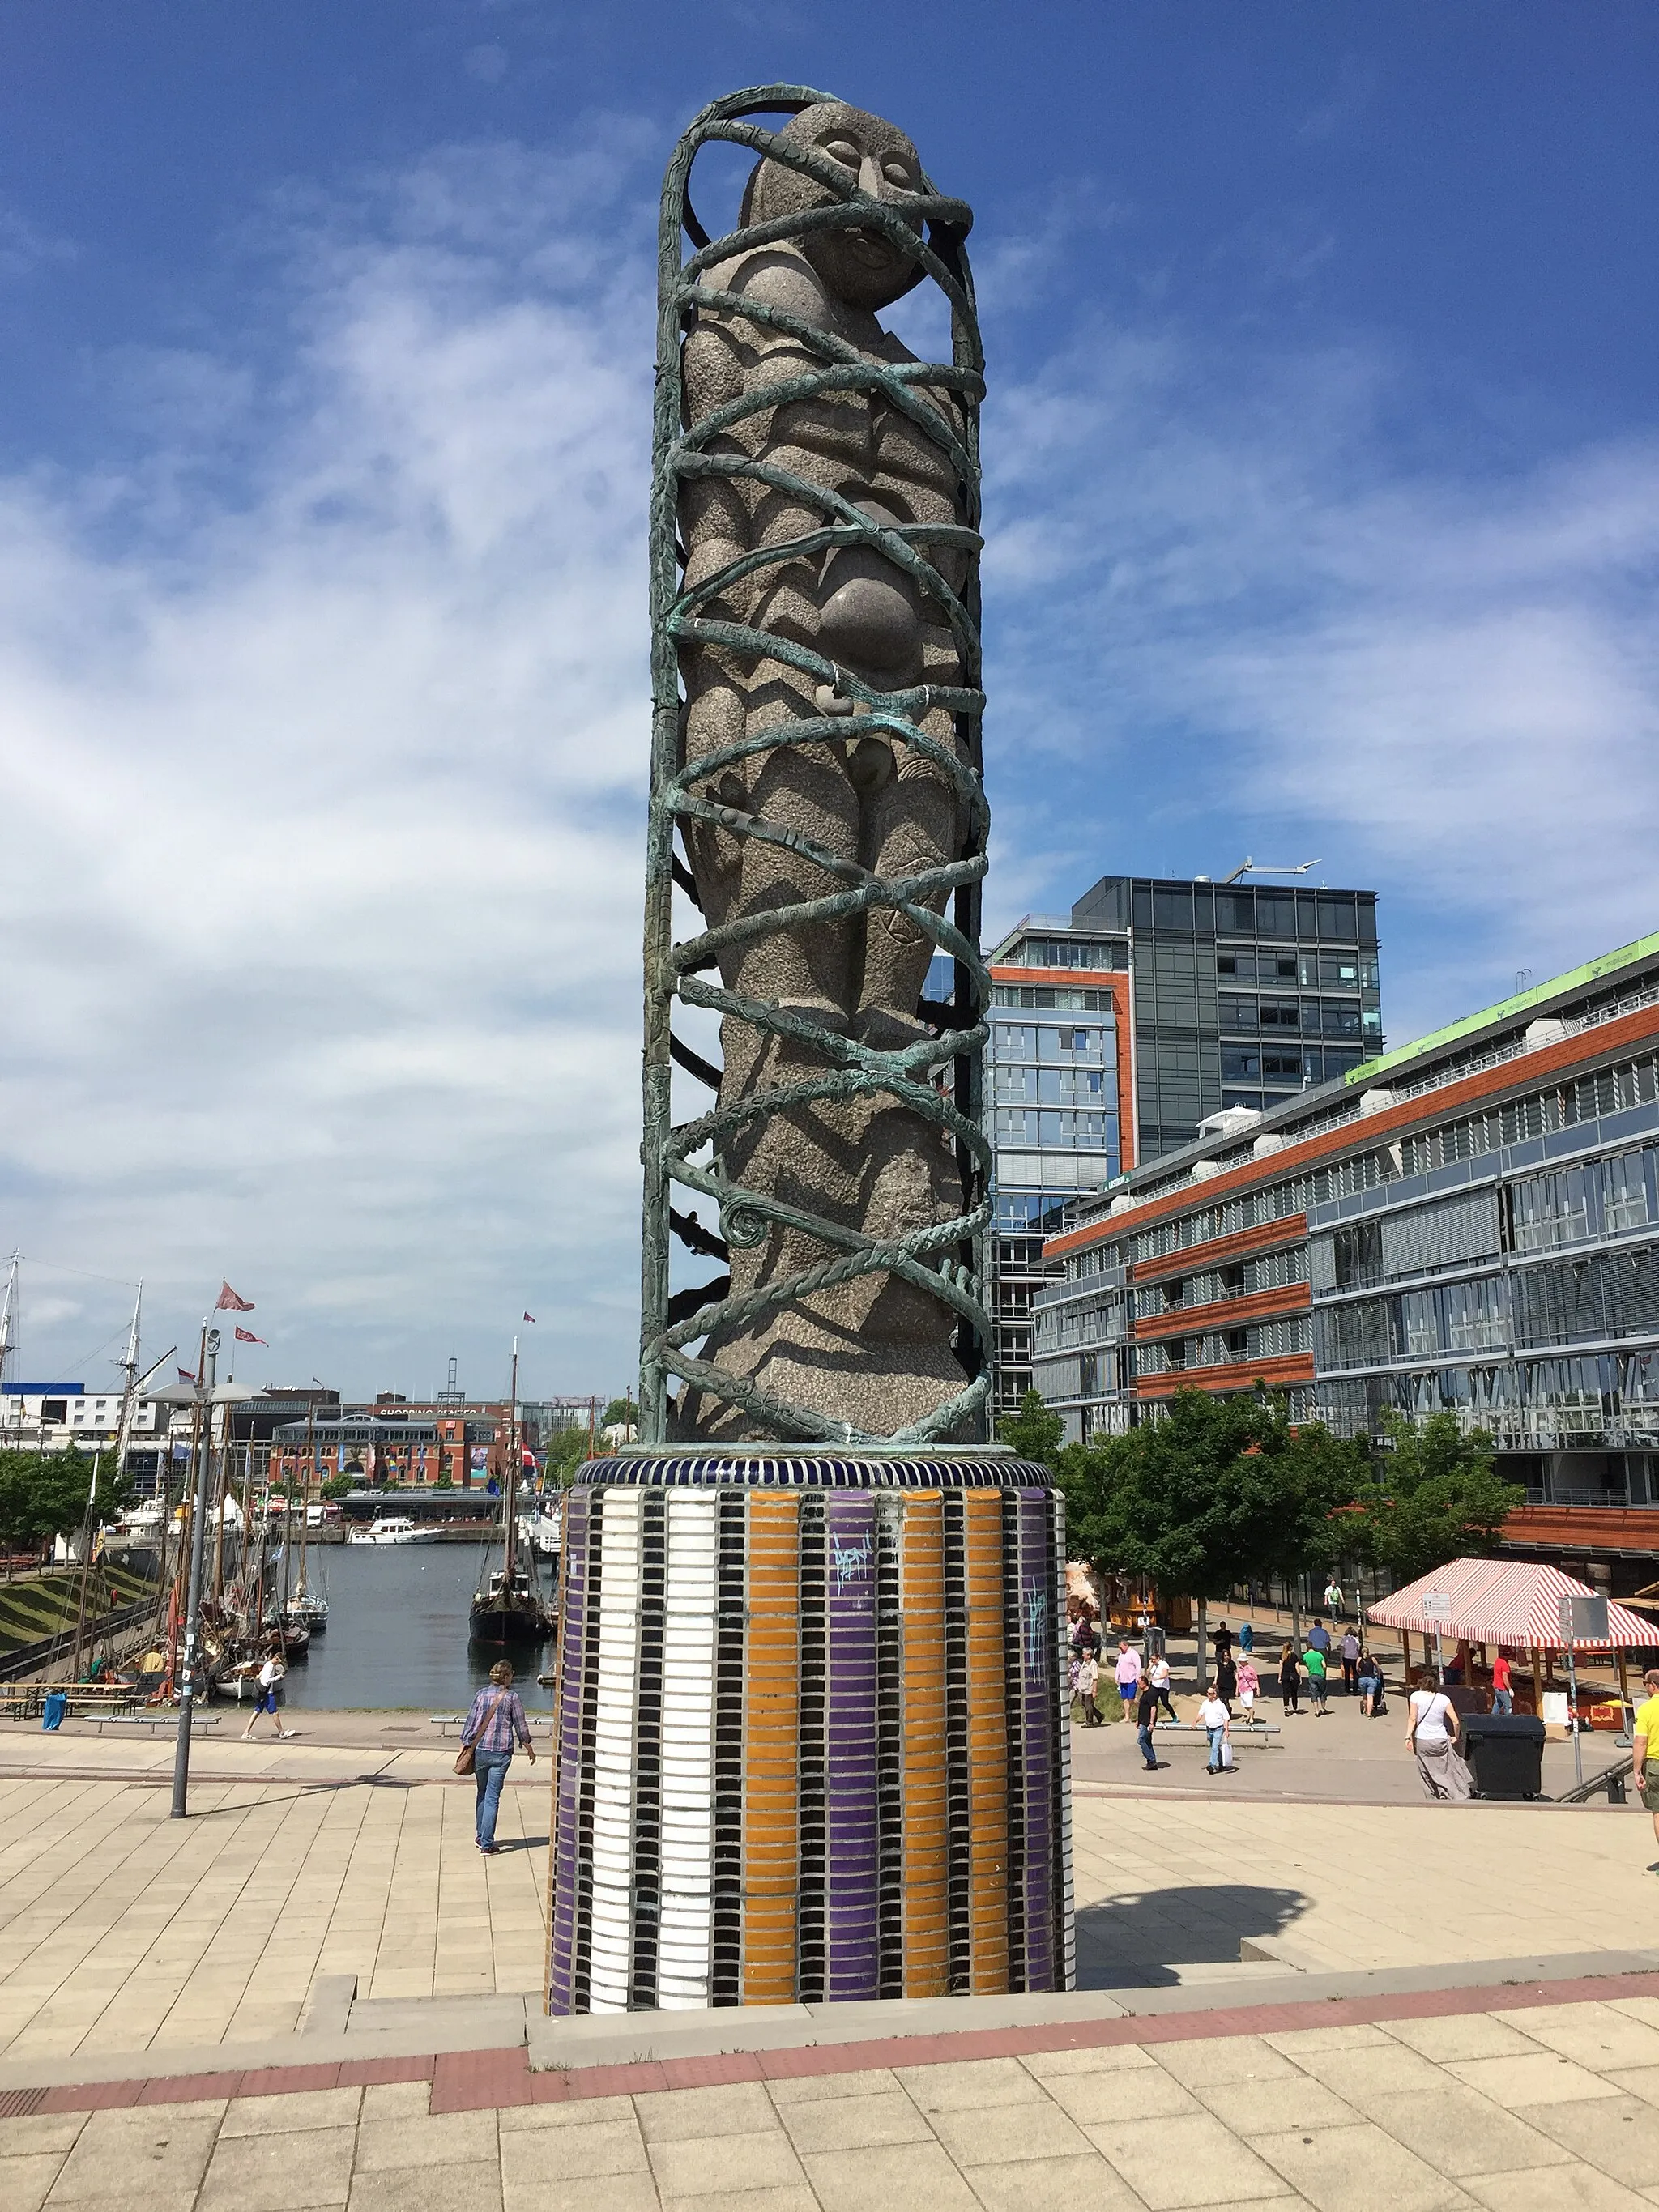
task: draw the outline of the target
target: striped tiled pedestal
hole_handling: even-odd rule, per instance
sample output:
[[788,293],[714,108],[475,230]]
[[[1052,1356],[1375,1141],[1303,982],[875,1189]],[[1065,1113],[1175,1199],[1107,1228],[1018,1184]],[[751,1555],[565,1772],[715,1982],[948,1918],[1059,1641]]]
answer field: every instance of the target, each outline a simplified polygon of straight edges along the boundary
[[568,1503],[561,1581],[548,2008],[553,2014],[1060,1989],[1073,1985],[1061,1506],[1042,1468],[982,1449],[938,1449],[910,1455],[739,1448],[634,1449],[584,1467]]

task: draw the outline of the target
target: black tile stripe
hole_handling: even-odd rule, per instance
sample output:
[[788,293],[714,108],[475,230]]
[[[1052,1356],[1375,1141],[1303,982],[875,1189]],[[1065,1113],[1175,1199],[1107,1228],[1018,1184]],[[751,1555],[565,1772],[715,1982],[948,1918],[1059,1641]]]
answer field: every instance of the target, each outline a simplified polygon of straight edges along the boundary
[[1054,1753],[1047,1764],[1050,1787],[1051,1895],[1054,1925],[1054,1988],[1063,1989],[1072,1986],[1067,1969],[1075,1948],[1070,1909],[1069,1768],[1062,1769],[1062,1760],[1069,1758],[1069,1698],[1066,1692],[1066,1678],[1060,1656],[1060,1643],[1067,1632],[1064,1589],[1065,1510],[1062,1495],[1051,1490],[1044,1518],[1046,1541],[1044,1588],[1055,1594],[1055,1619],[1048,1641],[1053,1673],[1044,1686],[1054,1735]]
[[902,1639],[900,1587],[902,1506],[901,1499],[878,1494],[875,1509],[876,1696],[876,1738],[878,1892],[878,1995],[883,1998],[904,1995]]
[[1021,1993],[1028,1988],[1026,1879],[1028,1837],[1025,1759],[1025,1680],[1024,1664],[1024,1626],[1021,1595],[1021,1498],[1018,1492],[1004,1492],[1001,1499],[1003,1644],[1005,1723],[1004,1736],[1006,1778],[1006,1883],[1008,1989]]
[[824,2002],[827,1970],[827,1868],[828,1668],[825,1501],[821,1493],[801,1495],[799,1525],[799,1675],[798,1814],[799,1861],[795,2001],[806,2004]]
[[635,1690],[633,1899],[629,2003],[633,2008],[654,2009],[657,2005],[661,1892],[662,1753],[666,1565],[666,1499],[662,1490],[650,1490],[641,1501],[639,1642]]
[[744,1492],[726,1489],[720,1493],[718,1514],[714,1734],[712,1904],[710,2003],[734,2006],[742,2001],[743,1807],[747,1595],[747,1504]]
[[595,1746],[602,1591],[604,1492],[598,1492],[590,1502],[586,1535],[586,1581],[580,1677],[580,1686],[575,1935],[572,1983],[572,2012],[583,2014],[590,2009],[593,1898],[592,1878],[595,1784]]
[[967,1583],[965,1504],[962,1495],[945,1492],[943,1502],[944,1613],[945,1640],[943,1696],[945,1706],[947,1945],[947,1987],[950,1994],[964,1993],[971,1989],[972,1950],[971,1910],[970,1775],[969,1728]]

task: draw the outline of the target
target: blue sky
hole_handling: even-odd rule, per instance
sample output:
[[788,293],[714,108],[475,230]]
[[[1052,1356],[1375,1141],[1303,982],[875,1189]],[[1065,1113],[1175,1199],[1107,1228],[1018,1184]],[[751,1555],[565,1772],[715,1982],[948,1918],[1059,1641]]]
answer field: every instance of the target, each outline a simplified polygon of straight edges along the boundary
[[1657,20],[1648,5],[1113,5],[568,9],[533,4],[0,5],[0,813],[1,1246],[27,1252],[23,1364],[105,1381],[129,1279],[147,1277],[155,1350],[189,1334],[222,1271],[258,1302],[264,1378],[429,1390],[453,1349],[470,1388],[497,1388],[522,1309],[532,1389],[611,1389],[630,1371],[635,1317],[637,874],[644,770],[643,530],[655,186],[675,131],[705,98],[746,82],[805,81],[891,115],[943,185],[970,199],[988,349],[988,750],[996,829],[988,926],[1065,906],[1107,869],[1222,872],[1251,852],[1382,892],[1385,1020],[1395,1042],[1654,927],[1659,450],[1653,392]]

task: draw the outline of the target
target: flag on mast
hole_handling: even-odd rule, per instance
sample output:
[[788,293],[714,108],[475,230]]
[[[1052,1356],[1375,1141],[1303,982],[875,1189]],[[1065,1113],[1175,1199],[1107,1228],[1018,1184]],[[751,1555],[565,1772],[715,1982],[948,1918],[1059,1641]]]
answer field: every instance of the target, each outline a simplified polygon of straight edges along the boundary
[[241,1297],[228,1284],[228,1280],[222,1279],[222,1289],[216,1304],[216,1310],[222,1311],[228,1310],[245,1312],[254,1310],[254,1304]]
[[523,1321],[535,1325],[536,1317],[526,1310],[522,1315]]
[[239,1325],[234,1328],[234,1333],[235,1340],[240,1343],[265,1346],[268,1341],[245,1329]]

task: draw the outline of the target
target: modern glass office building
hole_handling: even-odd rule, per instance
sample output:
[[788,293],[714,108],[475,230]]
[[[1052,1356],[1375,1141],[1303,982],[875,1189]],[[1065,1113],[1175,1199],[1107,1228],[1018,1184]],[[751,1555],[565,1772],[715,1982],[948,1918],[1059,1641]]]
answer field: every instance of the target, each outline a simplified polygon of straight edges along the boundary
[[1271,1109],[1382,1051],[1376,895],[1373,891],[1107,876],[1072,908],[1070,938],[1104,941],[1128,969],[1133,981],[1137,1160],[1145,1163],[1194,1141],[1208,1118],[1227,1109]]
[[1349,1434],[1376,1433],[1385,1408],[1414,1419],[1441,1410],[1496,1438],[1500,1468],[1527,1488],[1529,1504],[1506,1528],[1506,1544],[1565,1560],[1626,1561],[1614,1579],[1633,1590],[1659,1553],[1659,938],[1652,936],[1357,1069],[1273,1111],[1225,1114],[1199,1141],[1128,1174],[1113,1190],[1077,1201],[1066,1230],[1048,1242],[1033,1316],[1036,1385],[1079,1437],[1150,1419],[1178,1387],[1235,1393],[1262,1382],[1287,1392],[1292,1413]]
[[1073,1202],[1135,1165],[1194,1139],[1207,1119],[1230,1110],[1266,1111],[1349,1069],[1382,1047],[1375,893],[1106,876],[1064,918],[1030,915],[989,954],[994,988],[985,1091],[996,1158],[996,1207],[993,1261],[998,1409],[1009,1411],[1032,1384],[1032,1304],[1048,1276],[1041,1249]]

